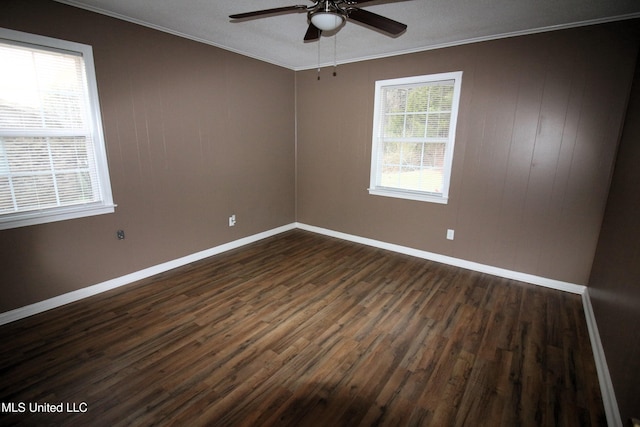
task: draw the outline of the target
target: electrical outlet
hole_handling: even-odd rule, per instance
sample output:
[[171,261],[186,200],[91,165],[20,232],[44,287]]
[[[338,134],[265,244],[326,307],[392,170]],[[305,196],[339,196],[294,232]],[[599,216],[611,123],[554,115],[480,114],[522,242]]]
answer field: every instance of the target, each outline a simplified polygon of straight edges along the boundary
[[236,215],[234,214],[229,217],[229,227],[232,227],[236,225]]
[[118,240],[123,240],[125,239],[125,235],[124,230],[117,230],[116,235]]
[[446,238],[449,240],[454,240],[454,230],[452,229],[448,229],[447,231]]

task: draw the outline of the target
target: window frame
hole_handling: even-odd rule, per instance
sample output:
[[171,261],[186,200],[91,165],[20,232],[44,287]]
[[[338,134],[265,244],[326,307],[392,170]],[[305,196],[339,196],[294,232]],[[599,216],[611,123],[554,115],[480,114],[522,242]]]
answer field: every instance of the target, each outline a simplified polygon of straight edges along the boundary
[[[104,214],[113,213],[116,206],[113,201],[108,165],[104,135],[103,131],[92,47],[88,45],[4,28],[0,28],[0,40],[6,43],[48,51],[69,53],[81,56],[84,62],[89,120],[89,132],[92,136],[99,192],[99,200],[95,202],[4,214],[0,214],[0,230],[53,222]],[[41,136],[48,137],[57,136],[55,131],[45,133]]]
[[[445,204],[448,203],[457,123],[461,91],[462,77],[462,71],[440,73],[375,81],[374,115],[373,120],[372,145],[369,194],[374,195]],[[443,186],[441,195],[436,193],[380,185],[382,175],[380,169],[382,152],[383,148],[382,131],[382,118],[384,113],[383,109],[382,94],[384,89],[395,87],[429,85],[439,82],[453,80],[453,95],[448,139],[446,143],[443,165]],[[424,143],[428,143],[425,136]]]

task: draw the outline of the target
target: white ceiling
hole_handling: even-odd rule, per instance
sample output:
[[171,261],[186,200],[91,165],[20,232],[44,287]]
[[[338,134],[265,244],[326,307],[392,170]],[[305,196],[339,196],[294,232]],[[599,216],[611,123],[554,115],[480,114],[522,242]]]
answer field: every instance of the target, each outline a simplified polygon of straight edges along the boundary
[[334,38],[323,36],[319,42],[303,43],[303,37],[308,27],[306,13],[274,15],[242,22],[231,22],[228,16],[232,14],[298,4],[311,5],[310,0],[57,0],[60,2],[90,10],[196,40],[295,70],[315,68],[320,64],[344,63],[484,40],[603,22],[640,17],[640,0],[394,0],[366,2],[362,8],[408,25],[407,31],[398,37],[393,38],[351,21],[339,30]]

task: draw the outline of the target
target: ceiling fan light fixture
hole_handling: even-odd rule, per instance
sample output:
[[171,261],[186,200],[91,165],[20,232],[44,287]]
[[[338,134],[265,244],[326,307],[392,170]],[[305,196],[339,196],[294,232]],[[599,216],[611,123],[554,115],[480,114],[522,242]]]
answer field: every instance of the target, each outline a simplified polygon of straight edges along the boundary
[[314,26],[323,31],[332,31],[336,29],[342,25],[344,21],[344,16],[334,12],[319,11],[312,14],[310,18],[311,21]]

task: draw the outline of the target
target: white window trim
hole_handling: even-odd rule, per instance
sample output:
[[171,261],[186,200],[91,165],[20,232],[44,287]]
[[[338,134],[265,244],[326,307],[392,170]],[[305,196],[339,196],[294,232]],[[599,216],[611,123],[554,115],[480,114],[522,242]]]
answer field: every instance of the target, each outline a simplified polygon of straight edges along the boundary
[[[375,88],[375,97],[372,139],[372,150],[369,194],[374,195],[445,204],[448,204],[450,182],[452,170],[452,164],[461,89],[462,71],[451,72],[384,80],[376,81]],[[445,149],[444,168],[445,172],[442,195],[425,192],[382,186],[378,184],[378,167],[382,149],[382,145],[378,140],[378,133],[381,125],[380,120],[382,116],[381,112],[382,104],[379,100],[383,87],[435,82],[444,80],[454,80],[454,89],[449,132],[450,140]]]
[[31,211],[0,215],[0,230],[15,228],[103,214],[113,213],[116,206],[113,201],[107,159],[106,148],[101,117],[92,47],[84,44],[1,28],[0,29],[0,38],[8,42],[15,42],[38,46],[43,48],[73,52],[82,55],[84,60],[87,83],[89,108],[91,116],[92,131],[97,167],[97,173],[100,184],[101,202]]

